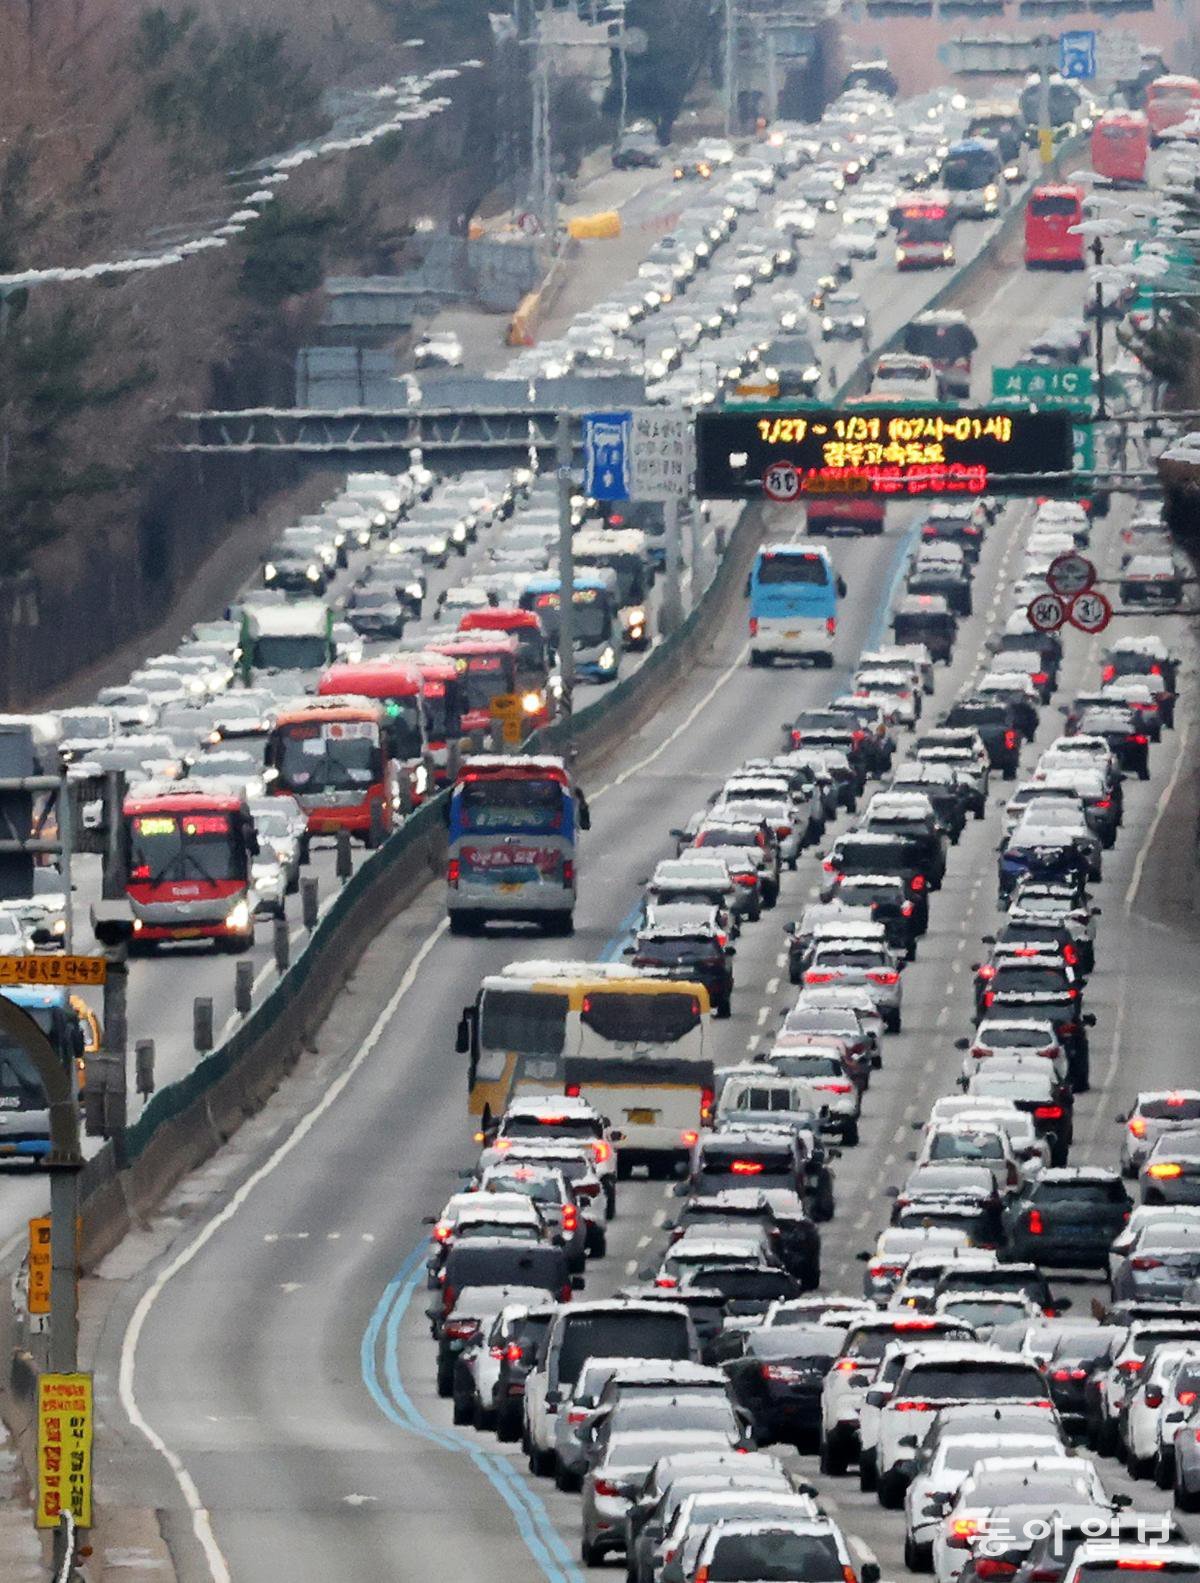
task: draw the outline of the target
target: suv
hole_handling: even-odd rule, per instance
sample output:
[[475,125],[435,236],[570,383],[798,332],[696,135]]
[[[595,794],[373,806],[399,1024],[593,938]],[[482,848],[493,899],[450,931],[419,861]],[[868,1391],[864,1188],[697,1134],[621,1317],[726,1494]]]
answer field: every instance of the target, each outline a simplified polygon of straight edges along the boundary
[[732,960],[737,948],[731,945],[723,945],[716,933],[663,926],[642,930],[636,937],[634,945],[625,951],[634,967],[651,971],[654,976],[703,984],[707,990],[716,1016],[724,1019],[731,1015],[731,1000],[734,984]]
[[991,758],[981,735],[972,725],[939,728],[918,738],[914,752],[918,762],[945,765],[954,771],[962,785],[967,806],[977,820],[985,817],[990,778]]
[[945,726],[951,729],[971,729],[977,733],[987,754],[990,765],[1000,770],[1005,779],[1015,779],[1018,771],[1022,735],[1018,721],[1016,707],[1011,703],[997,700],[968,697],[953,705],[946,715]]
[[1034,1180],[1026,1183],[1004,1211],[1007,1256],[1031,1260],[1040,1265],[1107,1269],[1109,1244],[1123,1228],[1132,1207],[1122,1179],[1117,1172],[1093,1167],[1065,1167],[1046,1169]]
[[499,1163],[507,1149],[524,1142],[569,1142],[578,1144],[591,1153],[604,1192],[609,1217],[615,1213],[617,1166],[614,1135],[608,1120],[583,1097],[561,1094],[525,1096],[511,1103],[497,1121],[485,1140],[479,1163],[483,1166]]

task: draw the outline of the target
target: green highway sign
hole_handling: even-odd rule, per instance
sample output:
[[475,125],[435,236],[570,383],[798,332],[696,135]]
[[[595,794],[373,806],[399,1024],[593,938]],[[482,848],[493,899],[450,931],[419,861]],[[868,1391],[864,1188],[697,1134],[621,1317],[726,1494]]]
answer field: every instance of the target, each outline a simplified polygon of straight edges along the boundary
[[1012,399],[1045,405],[1074,405],[1090,399],[1093,393],[1093,370],[1072,364],[996,366],[992,371],[992,393],[994,399]]

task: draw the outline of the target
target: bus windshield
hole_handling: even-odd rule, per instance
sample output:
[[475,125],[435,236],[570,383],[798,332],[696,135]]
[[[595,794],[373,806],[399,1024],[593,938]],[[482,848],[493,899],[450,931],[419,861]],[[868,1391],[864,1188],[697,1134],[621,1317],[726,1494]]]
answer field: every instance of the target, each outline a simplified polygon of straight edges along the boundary
[[[589,647],[607,640],[611,633],[611,614],[607,602],[596,589],[577,589],[573,595],[574,617],[574,640],[576,648]],[[560,597],[557,592],[547,592],[536,597],[536,612],[550,642],[557,642],[559,629],[559,611]]]
[[983,188],[997,180],[1000,173],[1000,162],[998,151],[991,147],[952,148],[942,165],[940,184],[953,191],[963,191]]
[[154,884],[192,880],[215,882],[244,878],[246,857],[242,841],[231,815],[226,812],[206,812],[189,815],[169,813],[136,815],[130,821],[130,882],[134,884]]
[[296,636],[259,636],[253,642],[253,663],[255,668],[275,670],[296,669],[318,669],[327,663],[329,656],[326,639],[320,635]]
[[677,1042],[701,1026],[701,1007],[697,997],[689,993],[630,994],[618,991],[584,996],[581,1017],[583,1025],[602,1038],[617,1043],[659,1044]]
[[462,830],[471,832],[510,831],[545,834],[561,833],[564,821],[564,788],[557,780],[516,777],[510,779],[498,777],[464,782],[456,798]]
[[1037,218],[1051,218],[1074,217],[1081,212],[1080,200],[1075,196],[1064,194],[1035,193],[1030,199],[1030,213]]
[[0,1109],[36,1108],[45,1103],[44,1089],[32,1059],[23,1048],[13,1043],[5,1032],[0,1029]]
[[465,694],[465,705],[470,710],[489,709],[493,698],[503,693],[511,692],[515,678],[511,673],[511,668],[506,658],[495,654],[480,654],[462,662],[461,680]]
[[902,243],[945,242],[950,239],[953,225],[952,217],[943,209],[903,211],[897,239]]
[[416,697],[407,696],[384,699],[385,729],[389,752],[396,759],[412,759],[420,756],[424,746],[421,725],[420,702]]
[[280,728],[276,764],[279,788],[304,794],[365,789],[381,776],[379,728],[371,721],[327,721],[296,724]]

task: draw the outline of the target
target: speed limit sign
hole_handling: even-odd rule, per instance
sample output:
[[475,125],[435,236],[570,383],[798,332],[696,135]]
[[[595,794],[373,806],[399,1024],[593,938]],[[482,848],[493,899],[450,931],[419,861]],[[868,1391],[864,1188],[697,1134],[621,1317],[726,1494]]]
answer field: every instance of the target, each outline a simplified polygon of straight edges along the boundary
[[1099,633],[1107,627],[1112,617],[1112,607],[1106,596],[1093,588],[1079,594],[1072,600],[1068,613],[1068,618],[1075,627],[1089,634]]
[[801,491],[801,479],[798,471],[790,462],[777,462],[768,467],[763,477],[763,489],[768,498],[777,503],[791,503],[799,498]]
[[1067,617],[1067,608],[1065,603],[1056,593],[1046,592],[1035,597],[1027,607],[1027,616],[1031,625],[1035,630],[1043,632],[1056,631],[1063,625]]

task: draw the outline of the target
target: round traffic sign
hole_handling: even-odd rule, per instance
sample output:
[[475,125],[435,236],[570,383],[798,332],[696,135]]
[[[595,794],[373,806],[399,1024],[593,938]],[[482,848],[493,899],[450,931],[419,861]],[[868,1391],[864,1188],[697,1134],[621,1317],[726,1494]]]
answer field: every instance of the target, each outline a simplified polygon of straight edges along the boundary
[[763,477],[763,489],[768,498],[777,503],[791,503],[799,498],[801,491],[801,480],[799,471],[789,462],[784,461],[774,463],[768,467]]
[[1057,556],[1049,567],[1046,580],[1052,591],[1068,600],[1092,586],[1096,578],[1096,568],[1090,560],[1074,551],[1068,551]]
[[1073,625],[1084,632],[1092,634],[1100,632],[1108,626],[1113,614],[1112,607],[1105,595],[1094,589],[1088,589],[1075,596],[1070,605],[1068,612],[1068,618]]
[[1027,617],[1035,630],[1045,632],[1058,630],[1067,618],[1067,609],[1063,600],[1056,593],[1046,592],[1035,597],[1027,607]]

